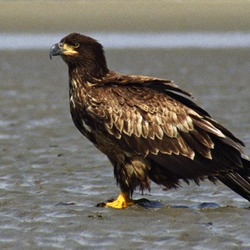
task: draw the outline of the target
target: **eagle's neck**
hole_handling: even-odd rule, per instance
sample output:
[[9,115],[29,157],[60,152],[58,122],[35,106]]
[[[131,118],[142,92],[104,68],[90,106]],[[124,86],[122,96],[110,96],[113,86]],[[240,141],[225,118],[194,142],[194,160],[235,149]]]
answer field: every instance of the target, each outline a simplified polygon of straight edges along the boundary
[[107,67],[105,59],[101,60],[97,60],[93,61],[81,60],[79,63],[75,62],[74,64],[70,65],[71,64],[68,65],[69,69],[69,74],[70,82],[74,81],[78,81],[79,85],[83,85],[87,83],[94,84],[99,82],[109,71]]
[[76,68],[74,70],[70,71],[69,72],[69,85],[70,89],[75,90],[79,89],[88,88],[89,86],[93,86],[99,82],[102,78],[105,75],[100,75],[94,76],[89,74],[89,72],[85,72],[80,69]]

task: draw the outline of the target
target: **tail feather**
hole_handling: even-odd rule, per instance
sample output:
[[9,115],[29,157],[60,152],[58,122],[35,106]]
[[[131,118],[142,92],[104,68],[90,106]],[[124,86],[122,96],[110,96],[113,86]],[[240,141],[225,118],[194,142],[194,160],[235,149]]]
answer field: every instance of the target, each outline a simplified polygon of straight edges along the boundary
[[237,172],[233,172],[223,175],[219,176],[218,179],[227,186],[234,191],[249,201],[250,201],[250,161],[246,160],[247,159],[242,159],[243,167],[242,169],[238,169],[238,171]]
[[248,159],[242,158],[243,168],[243,174],[242,172],[243,175],[248,177],[249,180],[250,178],[250,161]]

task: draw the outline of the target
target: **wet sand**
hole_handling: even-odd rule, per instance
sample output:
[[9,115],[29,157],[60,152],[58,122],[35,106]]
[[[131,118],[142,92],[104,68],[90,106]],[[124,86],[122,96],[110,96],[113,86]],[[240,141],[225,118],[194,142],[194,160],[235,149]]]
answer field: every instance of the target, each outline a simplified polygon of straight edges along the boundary
[[250,2],[245,0],[231,1],[223,1],[219,0],[215,1],[194,0],[188,1],[171,1],[167,0],[155,1],[146,1],[142,0],[136,1],[109,1],[43,1],[0,1],[0,32],[70,32],[77,31],[81,32],[98,31],[128,31],[132,32],[145,31],[246,31],[250,31],[250,17],[249,12],[250,6]]

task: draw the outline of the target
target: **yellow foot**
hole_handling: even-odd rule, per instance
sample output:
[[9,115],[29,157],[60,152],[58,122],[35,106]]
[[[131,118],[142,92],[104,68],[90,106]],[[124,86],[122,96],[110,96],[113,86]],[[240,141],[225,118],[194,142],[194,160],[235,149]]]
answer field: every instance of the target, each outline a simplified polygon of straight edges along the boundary
[[110,207],[118,209],[123,209],[127,207],[135,204],[135,203],[130,197],[129,193],[127,193],[121,192],[119,196],[118,195],[117,199],[111,202],[107,202],[104,206],[105,207]]
[[105,207],[110,207],[120,209],[122,209],[135,204],[135,202],[131,199],[129,194],[127,193],[125,193],[121,192],[117,198],[117,199],[111,202],[106,203]]

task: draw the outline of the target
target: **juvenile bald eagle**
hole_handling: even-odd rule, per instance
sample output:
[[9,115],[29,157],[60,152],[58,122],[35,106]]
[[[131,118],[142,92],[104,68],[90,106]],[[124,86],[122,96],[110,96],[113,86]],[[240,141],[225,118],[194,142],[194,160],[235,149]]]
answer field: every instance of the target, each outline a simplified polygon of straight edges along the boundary
[[170,80],[138,75],[125,75],[117,73],[108,69],[102,45],[92,38],[76,33],[72,33],[65,37],[58,43],[52,46],[50,52],[50,57],[60,55],[68,66],[69,74],[69,87],[70,109],[74,123],[81,133],[85,136],[102,152],[108,157],[114,168],[114,173],[117,183],[122,191],[115,201],[106,203],[106,206],[117,208],[124,208],[135,203],[132,199],[133,192],[137,187],[141,190],[149,189],[151,180],[167,189],[177,188],[182,180],[188,183],[192,180],[196,183],[206,178],[213,182],[219,180],[244,198],[250,201],[250,162],[242,150],[244,144],[229,131],[210,117],[208,113],[196,104],[190,94],[177,86]]

